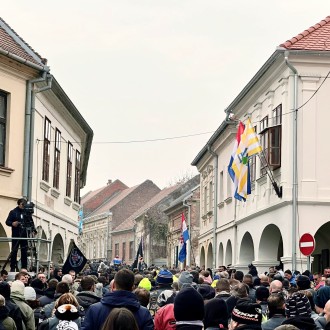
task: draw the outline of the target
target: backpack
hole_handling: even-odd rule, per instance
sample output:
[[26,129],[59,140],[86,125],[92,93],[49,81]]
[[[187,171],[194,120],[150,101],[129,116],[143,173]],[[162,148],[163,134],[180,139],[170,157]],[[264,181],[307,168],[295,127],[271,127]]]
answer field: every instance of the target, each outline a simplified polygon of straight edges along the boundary
[[155,290],[150,292],[150,297],[149,301],[148,308],[152,317],[154,317],[156,313],[159,308],[157,301],[159,294],[158,290]]
[[154,319],[154,326],[155,330],[170,329],[176,329],[176,321],[174,315],[174,304],[170,303],[158,309]]

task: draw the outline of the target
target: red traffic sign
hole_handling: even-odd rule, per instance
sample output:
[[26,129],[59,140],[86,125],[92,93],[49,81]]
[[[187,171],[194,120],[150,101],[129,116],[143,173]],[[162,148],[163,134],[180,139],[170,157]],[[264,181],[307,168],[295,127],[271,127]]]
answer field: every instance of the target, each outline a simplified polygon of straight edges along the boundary
[[314,238],[311,234],[307,233],[306,233],[301,236],[299,243],[300,252],[304,255],[307,256],[309,256],[314,252],[315,248],[315,242]]

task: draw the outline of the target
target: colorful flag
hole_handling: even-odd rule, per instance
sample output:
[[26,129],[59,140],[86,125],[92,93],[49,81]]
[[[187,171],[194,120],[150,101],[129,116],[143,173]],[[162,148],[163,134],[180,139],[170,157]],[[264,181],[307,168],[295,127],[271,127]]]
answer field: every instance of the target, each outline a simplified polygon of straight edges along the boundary
[[251,186],[249,168],[249,164],[248,157],[258,153],[262,151],[262,148],[259,142],[259,140],[255,131],[251,124],[250,119],[248,119],[243,133],[241,136],[241,140],[237,148],[235,156],[231,167],[237,179],[237,184],[235,181],[235,190],[240,197],[236,197],[235,193],[235,198],[246,201],[247,195],[251,193]]
[[80,236],[83,232],[83,222],[84,218],[83,213],[83,208],[80,208],[79,212],[78,213],[78,233]]
[[80,250],[75,244],[74,241],[71,248],[71,249],[67,258],[62,268],[62,273],[64,274],[68,274],[70,270],[74,270],[77,274],[82,271],[87,261],[86,257],[83,254]]
[[184,262],[186,259],[186,253],[187,255],[186,248],[186,243],[189,239],[189,234],[185,219],[184,213],[182,213],[181,231],[181,235],[180,239],[181,247],[178,258],[180,262]]
[[239,200],[243,200],[243,198],[239,195],[237,191],[238,181],[238,176],[237,178],[233,169],[232,170],[232,165],[239,145],[241,140],[241,135],[243,134],[245,126],[244,125],[242,122],[240,122],[238,128],[235,141],[233,150],[228,167],[228,172],[234,184],[235,188],[235,190],[234,197]]

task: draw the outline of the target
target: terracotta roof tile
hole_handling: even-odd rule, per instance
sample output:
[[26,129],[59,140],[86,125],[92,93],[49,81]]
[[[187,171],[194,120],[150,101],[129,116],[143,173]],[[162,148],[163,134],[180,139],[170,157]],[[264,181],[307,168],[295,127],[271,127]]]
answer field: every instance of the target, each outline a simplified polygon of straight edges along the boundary
[[36,52],[12,29],[10,27],[4,20],[0,18],[0,48],[13,54],[23,59],[39,65],[43,65],[47,60],[43,58]]
[[155,205],[171,193],[178,188],[178,185],[175,185],[168,188],[165,188],[162,190],[145,204],[138,210],[135,212],[128,218],[117,227],[115,229],[114,233],[130,229],[132,229],[135,223],[135,219],[141,215],[148,209]]
[[291,50],[317,50],[326,51],[330,50],[330,16],[328,16],[318,23],[302,32],[296,36],[285,42],[279,46]]

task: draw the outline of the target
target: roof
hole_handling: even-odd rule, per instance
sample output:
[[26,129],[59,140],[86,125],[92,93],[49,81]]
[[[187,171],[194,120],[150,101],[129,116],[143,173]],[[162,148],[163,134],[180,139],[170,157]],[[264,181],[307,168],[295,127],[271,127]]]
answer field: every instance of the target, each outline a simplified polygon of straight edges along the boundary
[[106,202],[98,208],[96,209],[91,213],[88,215],[91,216],[96,214],[100,214],[106,212],[107,212],[115,205],[126,197],[139,186],[137,184],[136,186],[123,190],[118,194],[114,197],[110,199],[110,200]]
[[[277,60],[282,57],[284,52],[288,50],[309,51],[330,51],[330,16],[327,17],[308,29],[287,41],[281,44],[263,65],[252,78],[225,110],[228,116],[232,112],[239,103]],[[207,152],[209,147],[216,141],[223,132],[227,126],[228,122],[224,121],[217,130],[211,137],[206,144],[197,155],[192,162],[191,165],[196,166],[198,163]]]
[[24,41],[1,17],[0,20],[0,49],[3,50],[2,53],[8,56],[17,60],[23,60],[27,65],[32,64],[39,66],[41,70],[47,62],[47,60],[41,57],[37,52],[33,50],[31,46]]
[[173,186],[169,187],[162,190],[145,204],[128,218],[118,226],[114,232],[118,232],[132,229],[133,228],[135,223],[135,219],[142,215],[145,212],[152,207],[158,203],[178,188],[178,184]]
[[309,29],[305,30],[289,40],[279,46],[291,50],[317,50],[326,51],[330,50],[330,15],[325,18],[318,23],[310,27]]

